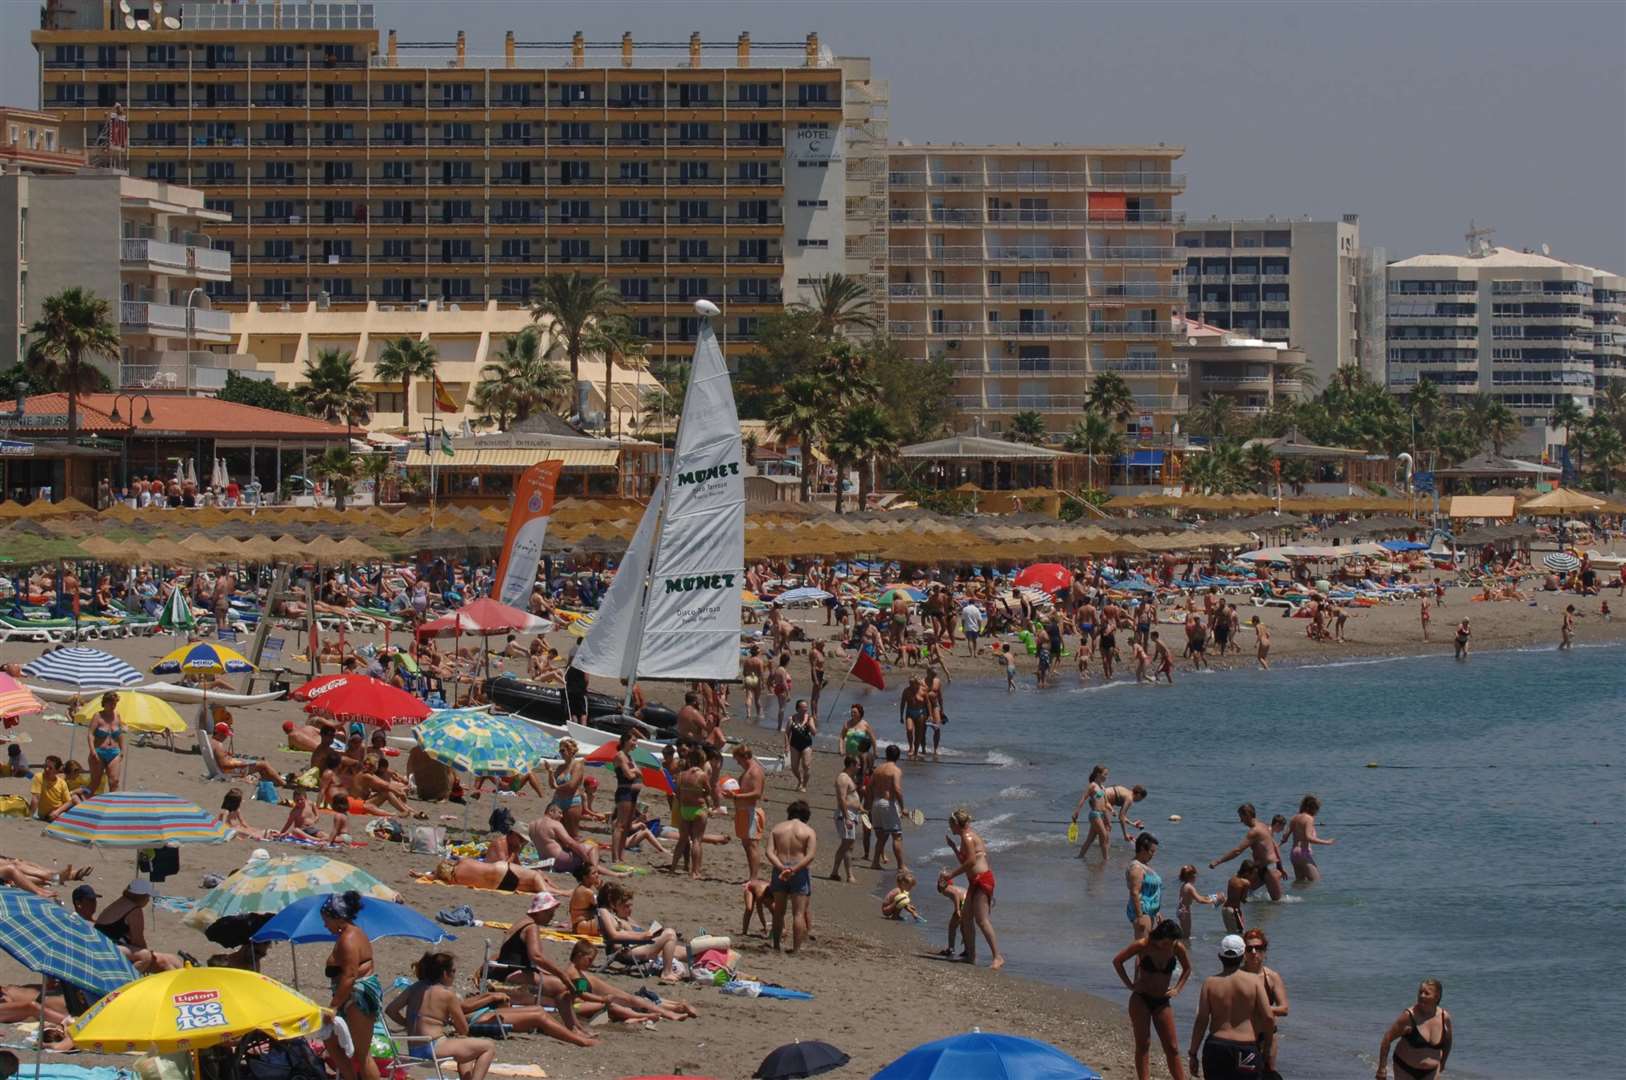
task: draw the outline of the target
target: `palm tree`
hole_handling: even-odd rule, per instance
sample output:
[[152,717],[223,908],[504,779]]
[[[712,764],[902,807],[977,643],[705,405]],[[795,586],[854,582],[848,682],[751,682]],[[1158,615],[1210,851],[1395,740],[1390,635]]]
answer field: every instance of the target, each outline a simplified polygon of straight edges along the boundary
[[1608,418],[1617,428],[1626,427],[1626,379],[1615,377],[1608,380],[1598,391],[1594,399],[1594,412]]
[[605,368],[605,436],[612,436],[612,401],[614,365],[617,360],[630,369],[642,370],[647,344],[636,332],[630,320],[621,315],[602,319],[594,324],[588,335],[586,348],[603,356]]
[[[403,426],[409,424],[411,380],[415,377],[433,380],[438,359],[437,350],[430,342],[408,336],[403,336],[385,343],[375,365],[375,376],[382,382],[399,382],[401,386]],[[430,392],[433,398],[433,384]]]
[[335,499],[335,509],[342,510],[353,485],[358,469],[358,463],[348,444],[342,447],[335,447],[328,450],[309,467],[313,476],[326,482]]
[[1506,403],[1499,398],[1492,401],[1483,414],[1482,421],[1484,435],[1490,440],[1495,453],[1500,457],[1506,444],[1517,435],[1521,425],[1517,417]]
[[568,380],[565,370],[555,362],[561,346],[557,338],[543,347],[543,332],[535,325],[522,329],[518,334],[509,336],[493,361],[483,366],[474,393],[475,403],[486,419],[496,421],[500,430],[506,430],[509,422],[523,421],[540,408],[558,408],[562,402],[569,400],[575,383]]
[[765,419],[770,429],[782,438],[796,440],[801,451],[800,497],[803,503],[810,502],[814,444],[829,418],[828,402],[830,395],[825,380],[815,373],[792,376],[784,385],[782,394],[769,403]]
[[1037,411],[1027,410],[1016,413],[1013,417],[1010,426],[1005,433],[1005,439],[1009,441],[1037,445],[1042,444],[1045,439],[1047,432],[1043,417]]
[[383,497],[388,482],[394,473],[394,459],[390,453],[373,453],[360,457],[360,473],[373,484],[374,506],[379,505],[384,501]]
[[302,384],[294,390],[295,397],[306,410],[331,422],[344,421],[350,434],[358,421],[365,423],[370,413],[371,396],[363,387],[358,362],[351,352],[324,347],[314,360],[307,358],[302,374]]
[[1282,470],[1282,481],[1290,487],[1296,496],[1302,494],[1307,484],[1314,479],[1314,468],[1309,460],[1301,457],[1293,457],[1284,460]]
[[1626,441],[1614,425],[1594,416],[1594,422],[1588,425],[1587,454],[1593,470],[1593,485],[1598,491],[1607,493],[1613,490],[1615,475],[1626,460]]
[[64,391],[67,396],[67,440],[72,445],[78,438],[78,396],[95,388],[101,381],[101,372],[83,362],[90,357],[117,358],[120,354],[120,337],[108,301],[80,287],[71,287],[43,299],[40,318],[27,331],[36,338],[29,346],[25,364],[31,380],[40,388]]
[[[1565,394],[1557,397],[1549,422],[1554,427],[1563,427],[1565,435],[1566,458],[1572,441],[1573,430],[1585,420],[1585,414],[1572,395]],[[1579,472],[1579,466],[1574,466],[1572,470]]]
[[[859,493],[859,510],[864,510],[880,462],[889,459],[898,449],[899,437],[895,427],[884,409],[874,402],[863,402],[845,410],[830,435],[829,450],[831,457],[844,467],[838,470],[838,477],[846,472],[845,466],[856,464],[860,466]],[[841,513],[842,493],[838,482],[836,497],[836,511]]]
[[1259,489],[1262,494],[1268,495],[1275,472],[1275,458],[1270,447],[1264,443],[1255,441],[1247,444],[1243,452],[1243,468],[1246,475]]
[[1187,427],[1193,433],[1207,435],[1214,438],[1223,438],[1233,433],[1239,423],[1236,402],[1230,396],[1210,394],[1198,405],[1187,413]]
[[1097,452],[1106,455],[1110,461],[1120,456],[1123,452],[1124,440],[1109,419],[1093,408],[1088,408],[1066,438],[1064,445],[1069,451],[1085,453],[1087,463],[1087,488],[1093,491],[1093,460]]
[[819,278],[813,283],[813,302],[792,304],[792,310],[811,312],[816,316],[815,331],[824,337],[832,337],[852,331],[875,331],[881,326],[883,317],[867,283],[860,278],[832,272]]
[[551,274],[541,279],[531,296],[531,315],[536,322],[550,320],[553,337],[562,343],[569,362],[572,402],[579,396],[581,356],[588,351],[589,331],[593,324],[618,313],[622,305],[621,296],[605,278],[571,272]]
[[1124,424],[1135,413],[1136,407],[1134,396],[1126,381],[1115,372],[1103,372],[1095,376],[1088,391],[1087,400],[1088,407],[1119,424]]
[[1435,381],[1421,377],[1407,396],[1408,409],[1416,424],[1417,430],[1425,432],[1432,430],[1444,407],[1444,400]]

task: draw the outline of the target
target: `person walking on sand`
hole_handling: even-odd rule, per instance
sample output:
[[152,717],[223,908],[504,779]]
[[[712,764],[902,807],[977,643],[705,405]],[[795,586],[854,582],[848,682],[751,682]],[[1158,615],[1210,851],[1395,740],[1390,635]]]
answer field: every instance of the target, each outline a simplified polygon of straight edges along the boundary
[[1431,611],[1431,604],[1429,599],[1426,595],[1421,598],[1419,613],[1421,625],[1422,639],[1425,643],[1430,642],[1429,630],[1432,616]]
[[1259,1042],[1275,1028],[1263,979],[1242,970],[1246,944],[1240,936],[1232,934],[1222,938],[1219,951],[1222,973],[1207,978],[1203,983],[1188,1049],[1188,1064],[1193,1077],[1205,1076],[1211,1080],[1255,1080],[1261,1073]]
[[763,713],[761,701],[762,689],[767,677],[767,664],[763,657],[760,645],[754,644],[749,647],[748,655],[742,663],[742,674],[741,679],[744,697],[745,721],[749,724],[760,720]]
[[1241,843],[1224,855],[1212,861],[1208,866],[1213,869],[1247,851],[1251,852],[1252,860],[1259,871],[1261,882],[1267,889],[1272,900],[1280,901],[1283,894],[1280,872],[1275,868],[1272,852],[1274,841],[1267,824],[1259,820],[1253,803],[1243,803],[1237,809],[1238,819],[1248,828]]
[[1456,628],[1454,641],[1455,649],[1455,658],[1460,661],[1468,659],[1471,634],[1470,619],[1465,615]]
[[964,913],[961,917],[961,932],[965,950],[960,959],[966,963],[975,964],[976,934],[980,932],[992,954],[990,969],[1001,969],[1006,961],[998,948],[997,939],[991,923],[991,916],[996,880],[990,866],[984,841],[971,827],[972,815],[963,807],[952,812],[949,821],[951,834],[945,838],[960,860],[957,868],[939,880],[945,885],[963,873],[968,882]]
[[1559,647],[1562,651],[1573,648],[1576,611],[1575,606],[1567,604],[1561,624],[1561,641]]
[[887,834],[891,834],[897,869],[907,869],[902,838],[902,816],[907,812],[902,793],[902,771],[898,763],[900,752],[896,744],[889,744],[886,750],[884,762],[875,768],[870,778],[868,789],[870,800],[869,817],[874,836],[874,847],[871,869],[885,869],[884,857]]
[[[1181,929],[1173,920],[1163,919],[1146,938],[1135,940],[1116,955],[1112,962],[1117,975],[1131,993],[1128,1010],[1134,1032],[1137,1080],[1151,1080],[1150,1043],[1154,1026],[1164,1052],[1169,1073],[1174,1080],[1184,1080],[1185,1075],[1172,1003],[1188,982],[1192,969]],[[1124,965],[1132,958],[1137,959],[1136,976],[1131,979]],[[1180,969],[1179,980],[1170,986],[1176,966]]]
[[1423,979],[1418,989],[1416,1003],[1405,1010],[1386,1030],[1381,1043],[1375,1076],[1379,1080],[1386,1080],[1391,1044],[1397,1080],[1403,1075],[1414,1080],[1440,1080],[1453,1043],[1452,1017],[1440,1005],[1444,990],[1438,979]]
[[795,800],[786,809],[786,820],[773,828],[768,839],[767,858],[773,870],[770,886],[772,913],[771,941],[775,950],[780,952],[787,902],[791,910],[792,926],[792,945],[787,954],[792,956],[799,951],[810,930],[811,866],[816,853],[817,841],[816,832],[807,824],[812,813],[806,800]]
[[818,716],[821,694],[826,682],[826,660],[825,645],[823,639],[815,639],[811,644],[809,652],[810,686],[810,711],[813,716]]
[[1313,852],[1313,846],[1324,846],[1334,844],[1334,840],[1317,836],[1315,817],[1322,806],[1314,795],[1307,795],[1301,801],[1298,812],[1288,821],[1287,834],[1291,838],[1290,857],[1294,870],[1294,885],[1313,883],[1320,879],[1319,871]]
[[750,746],[742,743],[733,748],[733,758],[742,770],[735,788],[731,791],[724,790],[724,796],[733,799],[736,837],[741,841],[747,864],[748,880],[759,880],[761,838],[756,811],[765,789],[765,773]]
[[852,883],[851,849],[857,840],[863,801],[858,789],[858,780],[861,764],[857,756],[849,754],[843,758],[843,768],[836,774],[834,820],[838,846],[829,879]]
[[1149,863],[1157,852],[1158,839],[1150,833],[1144,831],[1135,839],[1133,860],[1125,872],[1129,895],[1126,913],[1132,924],[1134,938],[1139,939],[1147,937],[1158,919],[1162,900],[1162,883],[1160,875],[1151,869]]
[[1250,621],[1256,635],[1256,658],[1261,670],[1269,670],[1269,663],[1268,659],[1271,646],[1269,629],[1263,624],[1259,616],[1254,615]]

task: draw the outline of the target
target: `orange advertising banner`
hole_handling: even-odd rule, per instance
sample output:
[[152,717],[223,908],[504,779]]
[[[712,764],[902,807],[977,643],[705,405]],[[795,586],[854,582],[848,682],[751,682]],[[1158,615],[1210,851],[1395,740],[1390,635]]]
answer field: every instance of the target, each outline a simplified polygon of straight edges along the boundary
[[563,461],[551,460],[533,465],[522,474],[516,484],[513,507],[498,567],[493,595],[499,602],[527,611],[534,585],[548,523],[554,504],[556,487],[563,465]]

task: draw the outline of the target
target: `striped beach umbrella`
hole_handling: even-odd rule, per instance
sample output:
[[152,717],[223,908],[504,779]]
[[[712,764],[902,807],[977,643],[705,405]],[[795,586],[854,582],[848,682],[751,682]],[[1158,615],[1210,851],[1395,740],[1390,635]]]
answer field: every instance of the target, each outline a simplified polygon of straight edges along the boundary
[[89,922],[51,899],[8,888],[0,890],[0,947],[30,971],[50,975],[97,996],[109,993],[138,978],[138,974],[115,944]]
[[233,832],[196,804],[177,796],[161,793],[119,791],[107,793],[84,800],[65,812],[45,828],[45,835],[72,842],[96,846],[153,848],[173,844],[221,842],[231,838]]
[[0,673],[0,717],[9,718],[40,713],[44,711],[44,705],[34,693],[7,674]]
[[157,620],[159,626],[173,632],[183,632],[196,627],[197,619],[182,590],[176,587],[171,593],[160,611]]
[[529,772],[545,761],[559,756],[557,740],[544,734],[525,722],[500,716],[478,709],[448,709],[434,712],[416,728],[414,732],[420,746],[433,758],[455,769],[477,775],[512,776]]
[[280,858],[253,860],[199,900],[197,906],[184,920],[190,926],[202,930],[219,918],[231,915],[255,913],[278,913],[304,897],[353,890],[369,897],[396,903],[400,894],[371,875],[347,863],[319,855],[304,855]]
[[1579,558],[1567,552],[1554,552],[1543,556],[1543,563],[1549,568],[1560,573],[1568,574],[1574,572],[1580,568],[1581,562]]
[[63,683],[80,688],[104,689],[132,685],[142,681],[141,673],[124,661],[101,650],[82,646],[51,649],[21,669],[26,676],[46,681]]
[[251,662],[231,648],[214,642],[193,642],[176,649],[162,657],[153,667],[153,672],[159,674],[218,674],[222,673],[241,674],[257,670]]

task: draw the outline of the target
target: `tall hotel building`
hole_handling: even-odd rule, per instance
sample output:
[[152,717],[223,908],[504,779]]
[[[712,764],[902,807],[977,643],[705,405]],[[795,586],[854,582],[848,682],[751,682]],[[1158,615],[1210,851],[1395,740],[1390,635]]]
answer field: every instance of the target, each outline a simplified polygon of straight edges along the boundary
[[509,31],[500,56],[471,57],[461,31],[454,42],[418,44],[378,35],[372,4],[351,0],[209,3],[174,0],[47,0],[34,40],[40,63],[40,106],[61,115],[74,141],[116,157],[125,152],[113,108],[125,110],[130,175],[199,188],[229,221],[210,228],[216,245],[232,253],[233,277],[210,287],[216,305],[393,305],[522,303],[540,274],[578,270],[612,279],[656,357],[692,349],[695,298],[710,298],[726,312],[716,328],[731,356],[749,348],[757,318],[807,294],[811,281],[831,271],[867,275],[879,286],[885,269],[886,85],[870,80],[868,60],[833,58],[812,34],[803,42],[666,43],[519,40]]
[[892,147],[889,153],[887,305],[890,331],[913,356],[949,358],[955,370],[958,403],[968,429],[987,435],[1003,433],[1017,412],[1038,412],[1051,433],[1065,432],[1079,420],[1093,376],[1112,371],[1126,378],[1138,406],[1130,422],[1135,431],[1168,431],[1174,416],[1186,410],[1184,363],[1175,358],[1175,315],[1183,310],[1187,293],[1179,278],[1185,255],[1175,247],[1175,228],[1182,216],[1172,207],[1186,180],[1170,169],[1183,150],[1162,146],[1036,148],[950,145]]

